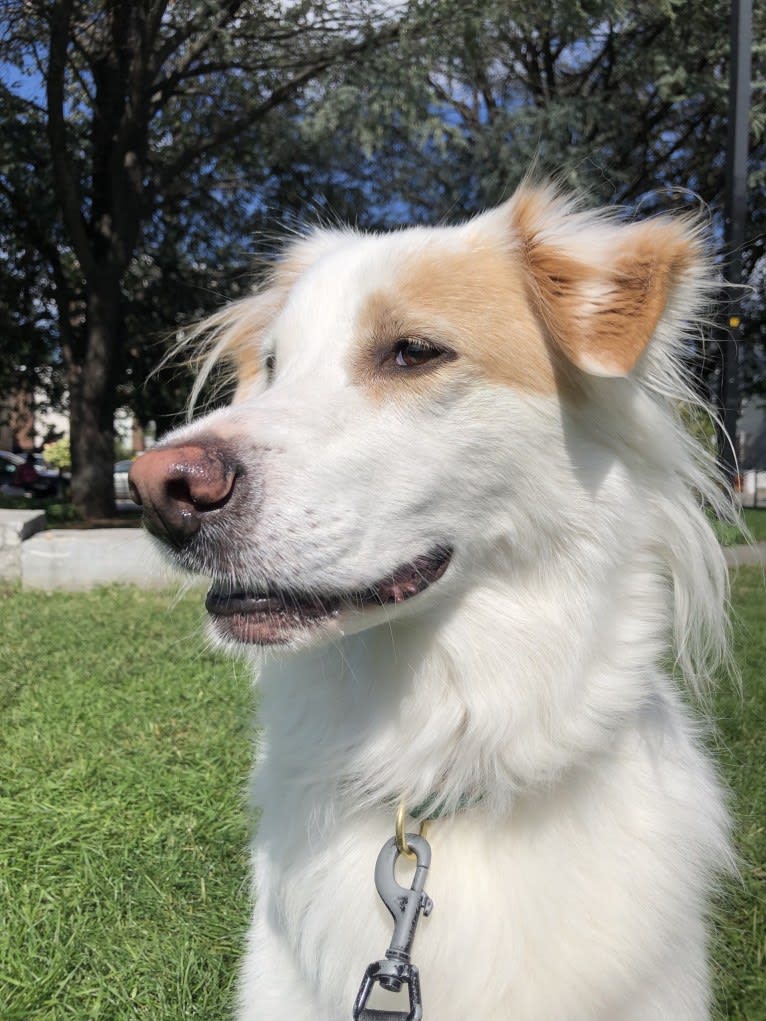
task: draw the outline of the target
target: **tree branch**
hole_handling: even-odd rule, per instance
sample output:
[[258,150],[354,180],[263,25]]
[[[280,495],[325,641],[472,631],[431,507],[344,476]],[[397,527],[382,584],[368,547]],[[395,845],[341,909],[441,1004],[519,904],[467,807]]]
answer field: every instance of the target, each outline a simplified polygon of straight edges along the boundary
[[45,115],[46,111],[44,106],[38,104],[29,98],[15,93],[4,82],[0,82],[0,92],[6,99],[9,104],[13,103],[28,109],[38,115]]
[[[152,78],[156,77],[164,63],[189,39],[202,27],[198,20],[192,19],[184,26],[177,31],[165,42],[164,46],[159,47],[152,65]],[[228,0],[218,18],[214,19],[211,25],[192,49],[192,59],[204,52],[218,33],[236,14],[245,0]]]
[[431,73],[426,77],[429,85],[437,96],[446,104],[450,106],[458,112],[466,124],[474,128],[478,126],[476,110],[468,104],[458,99],[456,95],[440,84]]
[[329,59],[321,63],[312,65],[276,89],[261,103],[243,116],[223,125],[203,142],[189,147],[160,172],[160,187],[164,188],[175,178],[181,174],[199,159],[231,141],[250,126],[263,118],[268,113],[300,90],[301,86],[313,78],[333,62]]
[[374,37],[349,47],[344,47],[315,61],[285,82],[275,88],[268,97],[241,117],[221,126],[204,140],[195,145],[191,145],[159,172],[158,181],[160,190],[165,187],[198,160],[227,144],[249,127],[263,118],[271,111],[298,93],[302,87],[342,58],[360,54],[373,45],[390,42],[399,35],[399,26],[392,26]]

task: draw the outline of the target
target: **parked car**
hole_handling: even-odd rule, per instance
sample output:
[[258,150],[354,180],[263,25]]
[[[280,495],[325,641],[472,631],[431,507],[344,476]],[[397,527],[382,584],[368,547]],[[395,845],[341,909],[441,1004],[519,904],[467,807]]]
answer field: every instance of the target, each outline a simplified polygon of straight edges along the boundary
[[[37,479],[32,486],[32,492],[38,496],[50,496],[58,494],[68,483],[68,477],[60,475],[58,471],[47,466],[41,455],[34,454]],[[17,485],[15,480],[17,468],[25,463],[27,455],[0,450],[0,490],[6,492],[19,492],[23,489]]]
[[132,500],[128,485],[128,474],[133,462],[132,460],[123,460],[114,464],[113,474],[114,486],[114,495],[116,500]]
[[23,458],[10,452],[4,451],[0,451],[0,487],[4,490],[10,486],[14,486],[14,481],[17,467],[23,462]]

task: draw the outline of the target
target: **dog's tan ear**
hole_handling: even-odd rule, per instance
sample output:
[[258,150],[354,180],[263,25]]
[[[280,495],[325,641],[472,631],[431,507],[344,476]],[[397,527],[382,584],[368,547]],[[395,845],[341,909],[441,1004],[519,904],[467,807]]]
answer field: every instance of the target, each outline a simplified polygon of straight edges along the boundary
[[624,224],[609,216],[577,211],[570,202],[557,196],[553,190],[524,187],[506,204],[513,231],[523,254],[531,300],[550,337],[571,362],[591,375],[621,377],[631,372],[653,336],[673,291],[691,274],[702,258],[701,244],[689,222],[681,218],[661,217],[640,223]]

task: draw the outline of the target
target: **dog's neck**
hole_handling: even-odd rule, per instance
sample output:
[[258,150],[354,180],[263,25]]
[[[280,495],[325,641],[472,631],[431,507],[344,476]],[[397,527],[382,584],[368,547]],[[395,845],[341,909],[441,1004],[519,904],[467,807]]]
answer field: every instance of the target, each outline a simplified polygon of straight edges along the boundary
[[656,666],[665,649],[668,593],[656,566],[637,557],[631,565],[602,565],[611,577],[600,576],[590,563],[588,572],[560,571],[553,584],[527,579],[526,584],[491,583],[456,596],[446,622],[444,606],[389,625],[370,629],[333,644],[270,663],[262,671],[261,719],[265,728],[263,767],[280,789],[308,793],[316,806],[329,799],[352,809],[406,797],[412,806],[435,799],[447,812],[479,797],[491,808],[507,809],[518,794],[546,788],[609,746],[604,733],[618,739],[672,693]]

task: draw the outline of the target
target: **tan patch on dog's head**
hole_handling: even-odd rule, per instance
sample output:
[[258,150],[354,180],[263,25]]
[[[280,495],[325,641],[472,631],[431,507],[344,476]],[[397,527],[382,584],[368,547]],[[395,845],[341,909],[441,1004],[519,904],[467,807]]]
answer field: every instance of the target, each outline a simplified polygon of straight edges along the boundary
[[[467,245],[464,250],[440,251],[438,247],[404,257],[391,284],[372,293],[365,302],[356,322],[356,332],[362,343],[353,354],[352,379],[378,393],[389,390],[391,383],[421,392],[438,381],[446,361],[478,373],[489,380],[532,393],[550,393],[557,387],[551,349],[540,323],[527,301],[523,271],[508,251],[495,244],[478,241]],[[401,339],[423,340],[445,350],[450,357],[425,365],[422,370],[391,372],[384,370],[386,356]]]
[[[422,233],[391,250],[395,268],[366,298],[355,322],[356,348],[351,361],[351,379],[382,396],[393,391],[424,392],[462,374],[473,374],[530,394],[583,393],[581,372],[604,376],[624,376],[633,371],[654,334],[676,287],[699,278],[706,262],[696,227],[684,218],[661,217],[641,223],[621,224],[613,214],[585,212],[551,188],[522,187],[507,203],[444,236],[445,232]],[[234,364],[239,382],[237,395],[244,395],[262,371],[262,340],[287,303],[298,280],[323,257],[354,237],[342,231],[320,231],[289,246],[261,291],[221,311],[208,322],[208,366],[221,358]],[[394,355],[398,343],[409,340],[438,348],[440,356],[415,366],[398,367]]]
[[[475,369],[488,379],[529,393],[582,392],[573,367],[591,375],[624,376],[632,371],[651,340],[675,289],[705,273],[705,257],[695,224],[684,218],[660,217],[639,223],[621,224],[612,212],[579,211],[573,201],[558,195],[554,189],[523,187],[503,206],[470,222],[456,245],[444,246],[440,238],[403,258],[392,284],[369,297],[356,325],[364,343],[354,356],[353,377],[369,387],[389,389],[391,383],[421,390],[444,378],[448,361]],[[406,337],[429,341],[451,353],[450,359],[437,359],[418,370],[380,371],[389,364],[381,354]]]

